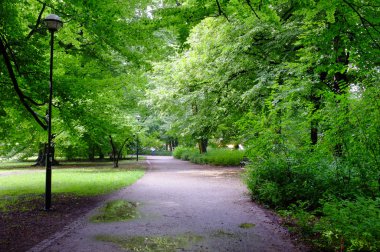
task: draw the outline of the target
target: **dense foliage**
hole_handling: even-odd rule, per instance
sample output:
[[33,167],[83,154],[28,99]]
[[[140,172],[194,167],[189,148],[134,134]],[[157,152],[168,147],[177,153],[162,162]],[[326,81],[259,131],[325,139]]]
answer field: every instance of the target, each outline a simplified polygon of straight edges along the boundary
[[177,147],[173,152],[173,156],[178,159],[181,159],[186,161],[190,161],[197,164],[210,164],[220,166],[237,166],[241,165],[244,157],[244,152],[239,150],[219,149],[212,149],[207,152],[203,154],[199,153],[199,150],[192,148],[181,147]]
[[[146,116],[145,109],[139,106],[138,102],[143,96],[146,83],[145,71],[150,68],[148,61],[152,58],[158,59],[166,55],[168,47],[162,46],[166,40],[165,35],[156,30],[157,26],[141,25],[150,20],[147,6],[155,7],[148,1],[130,1],[122,6],[116,1],[97,2],[93,1],[59,1],[13,0],[0,3],[0,42],[1,47],[0,62],[0,155],[10,157],[17,155],[20,158],[37,154],[41,142],[46,142],[46,112],[49,89],[49,46],[50,36],[42,20],[50,13],[57,13],[64,22],[63,28],[55,34],[53,104],[53,131],[55,137],[57,156],[69,158],[93,158],[97,156],[103,157],[116,149],[120,150],[122,144],[133,145],[135,141],[134,134],[143,134],[142,125],[136,119],[136,115]],[[110,144],[111,137],[114,144]]]

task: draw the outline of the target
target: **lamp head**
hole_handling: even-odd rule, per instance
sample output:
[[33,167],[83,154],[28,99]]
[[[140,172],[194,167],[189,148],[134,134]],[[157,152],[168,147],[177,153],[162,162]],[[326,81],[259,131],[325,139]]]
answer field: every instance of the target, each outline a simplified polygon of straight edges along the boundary
[[44,20],[45,23],[49,31],[54,32],[58,31],[63,25],[63,22],[62,22],[60,17],[54,14],[49,14]]

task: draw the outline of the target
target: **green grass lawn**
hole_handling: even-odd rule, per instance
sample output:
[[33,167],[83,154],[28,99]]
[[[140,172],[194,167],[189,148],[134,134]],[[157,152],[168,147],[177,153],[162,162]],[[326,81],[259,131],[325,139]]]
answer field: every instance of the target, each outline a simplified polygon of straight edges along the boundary
[[[128,164],[122,164],[120,169],[111,168],[110,166],[102,167],[94,167],[62,169],[53,169],[52,174],[52,194],[72,194],[80,196],[92,196],[106,194],[131,184],[143,176],[144,172],[143,167],[130,163]],[[14,203],[19,198],[43,194],[45,191],[45,172],[36,169],[36,171],[20,174],[11,174],[4,176],[0,176],[0,209],[4,209],[6,205]]]

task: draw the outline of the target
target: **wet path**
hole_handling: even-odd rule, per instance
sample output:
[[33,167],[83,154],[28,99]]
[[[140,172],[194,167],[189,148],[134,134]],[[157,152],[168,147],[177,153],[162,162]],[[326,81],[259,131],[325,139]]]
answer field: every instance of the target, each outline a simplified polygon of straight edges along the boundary
[[[114,241],[121,240],[128,243],[147,242],[145,251],[171,251],[178,251],[300,251],[291,241],[284,230],[273,222],[266,212],[250,201],[246,188],[240,180],[240,168],[218,168],[207,166],[200,166],[166,157],[147,157],[150,168],[144,177],[133,185],[113,195],[109,199],[123,199],[139,203],[138,209],[141,213],[141,217],[126,222],[104,223],[88,223],[88,217],[96,213],[96,209],[87,216],[71,225],[67,229],[36,246],[30,251],[125,251]],[[100,236],[114,237],[113,242],[98,241]],[[156,244],[148,245],[154,240]]]

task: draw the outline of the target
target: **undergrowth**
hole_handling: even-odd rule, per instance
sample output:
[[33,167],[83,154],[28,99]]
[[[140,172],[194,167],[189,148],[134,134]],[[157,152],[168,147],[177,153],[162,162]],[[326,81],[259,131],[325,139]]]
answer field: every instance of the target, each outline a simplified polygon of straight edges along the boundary
[[240,164],[243,159],[244,155],[244,151],[237,150],[223,149],[211,149],[206,153],[202,154],[201,155],[197,149],[181,147],[178,147],[174,150],[173,155],[175,158],[193,162],[197,164],[208,164],[220,166],[236,166],[240,165]]

